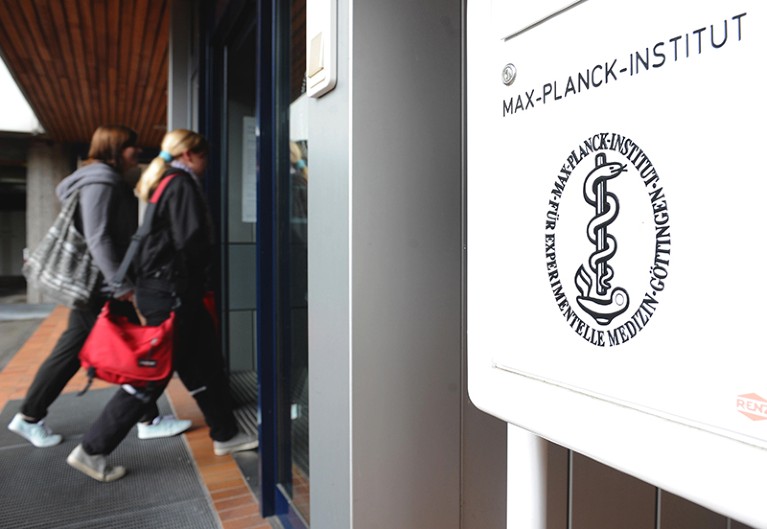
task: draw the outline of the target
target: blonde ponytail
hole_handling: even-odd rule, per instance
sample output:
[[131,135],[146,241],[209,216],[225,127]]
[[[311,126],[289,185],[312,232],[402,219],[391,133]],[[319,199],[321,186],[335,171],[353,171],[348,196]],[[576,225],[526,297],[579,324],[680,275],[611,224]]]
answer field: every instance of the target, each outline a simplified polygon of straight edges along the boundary
[[166,161],[158,156],[152,160],[148,167],[143,172],[136,186],[136,192],[139,198],[144,202],[148,202],[151,196],[151,194],[157,186],[163,175],[167,167]]
[[159,183],[171,161],[187,151],[198,152],[207,152],[208,148],[207,141],[201,134],[185,129],[176,129],[165,134],[161,146],[161,152],[149,165],[143,173],[136,187],[136,192],[141,200],[148,202],[152,193]]

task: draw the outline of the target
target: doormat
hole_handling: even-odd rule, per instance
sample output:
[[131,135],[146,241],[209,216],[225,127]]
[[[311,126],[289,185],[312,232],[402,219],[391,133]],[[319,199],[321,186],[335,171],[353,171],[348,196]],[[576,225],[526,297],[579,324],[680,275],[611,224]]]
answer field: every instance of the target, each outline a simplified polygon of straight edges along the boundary
[[[138,440],[135,427],[109,458],[110,464],[126,466],[128,473],[123,479],[110,483],[100,483],[71,468],[65,461],[117,388],[90,391],[81,397],[71,394],[61,395],[50,409],[46,424],[55,432],[64,435],[64,441],[59,445],[47,448],[36,448],[17,435],[7,430],[7,426],[21,405],[21,401],[9,401],[0,414],[0,529],[40,529],[44,528],[71,529],[210,529],[220,527],[207,492],[202,485],[195,465],[182,437],[148,440]],[[170,413],[170,407],[164,395],[158,403],[162,414]]]

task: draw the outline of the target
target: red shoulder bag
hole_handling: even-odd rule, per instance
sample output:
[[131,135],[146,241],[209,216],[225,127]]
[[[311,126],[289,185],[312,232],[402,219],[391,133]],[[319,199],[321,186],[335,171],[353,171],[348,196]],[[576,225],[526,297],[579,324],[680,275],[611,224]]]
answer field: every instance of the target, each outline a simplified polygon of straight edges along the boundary
[[[128,384],[137,388],[145,388],[155,383],[162,382],[173,374],[173,336],[175,313],[171,312],[170,317],[157,326],[144,326],[131,322],[127,316],[115,314],[110,301],[105,304],[80,352],[81,365],[88,371],[88,385],[78,394],[83,395],[90,386],[94,377],[115,384]],[[156,205],[162,192],[176,174],[170,174],[164,178],[152,195],[146,210],[143,223],[134,236],[119,269],[112,281],[112,285],[116,288],[120,287],[141,241],[150,231]]]

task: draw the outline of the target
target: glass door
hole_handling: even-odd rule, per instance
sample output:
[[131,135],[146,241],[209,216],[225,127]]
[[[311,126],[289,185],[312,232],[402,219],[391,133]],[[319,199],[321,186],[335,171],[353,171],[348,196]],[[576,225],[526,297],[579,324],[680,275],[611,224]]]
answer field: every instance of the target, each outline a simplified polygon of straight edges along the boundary
[[254,433],[258,430],[256,356],[256,322],[257,304],[256,281],[257,238],[256,185],[257,172],[255,111],[256,91],[256,24],[255,9],[242,11],[238,19],[238,24],[227,37],[224,48],[224,110],[221,115],[222,163],[225,168],[226,177],[222,182],[221,248],[223,277],[222,304],[225,310],[223,321],[223,332],[229,367],[231,392],[235,402],[235,413],[242,428]]
[[226,130],[228,183],[225,195],[228,204],[225,222],[227,229],[227,286],[229,317],[229,362],[231,371],[251,371],[255,370],[254,338],[256,299],[255,283],[256,253],[256,142],[255,119],[255,31],[250,29],[227,48],[227,116]]
[[210,137],[220,138],[220,159],[212,160],[223,176],[218,190],[220,211],[213,211],[221,221],[222,328],[230,369],[233,394],[252,395],[253,422],[257,425],[260,443],[257,460],[253,465],[263,516],[278,516],[286,529],[305,529],[310,522],[309,429],[307,306],[307,238],[309,163],[309,145],[305,88],[305,0],[257,0],[250,2],[216,1],[203,22],[213,26],[208,49],[202,60],[207,63],[205,88],[212,106],[203,109],[204,121]]
[[276,147],[278,168],[276,185],[277,249],[279,257],[279,285],[276,302],[280,321],[278,333],[277,361],[278,381],[277,391],[278,409],[282,416],[278,420],[279,469],[277,483],[279,494],[285,498],[291,512],[307,525],[310,521],[309,438],[308,360],[307,265],[307,242],[309,159],[307,104],[305,85],[306,62],[305,57],[305,0],[292,0],[288,2],[277,2],[275,6],[275,53],[280,65],[275,85],[279,121],[285,125],[277,128]]
[[259,15],[256,58],[257,200],[257,299],[257,331],[259,402],[261,411],[262,505],[265,515],[279,515],[284,526],[293,528],[308,527],[310,519],[309,433],[307,303],[307,241],[309,162],[307,107],[305,92],[305,0],[261,0],[258,4]]
[[289,62],[287,83],[289,132],[287,140],[288,169],[283,176],[282,187],[287,195],[287,202],[283,203],[281,215],[285,217],[289,228],[281,237],[281,244],[287,247],[285,268],[287,272],[288,287],[284,293],[287,297],[288,326],[284,329],[289,349],[283,352],[287,357],[284,367],[286,384],[285,393],[290,402],[290,479],[281,484],[298,512],[306,521],[310,522],[309,437],[308,351],[307,266],[307,243],[309,156],[307,102],[305,78],[306,64],[305,28],[306,0],[292,0],[290,4],[288,56]]

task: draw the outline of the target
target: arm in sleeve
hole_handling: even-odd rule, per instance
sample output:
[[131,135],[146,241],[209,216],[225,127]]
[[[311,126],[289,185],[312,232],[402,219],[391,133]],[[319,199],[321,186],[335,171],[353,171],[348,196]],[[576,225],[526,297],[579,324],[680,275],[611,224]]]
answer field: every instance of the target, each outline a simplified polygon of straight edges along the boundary
[[207,213],[199,191],[190,177],[179,177],[168,186],[168,191],[173,191],[167,195],[170,218],[170,228],[172,233],[173,243],[176,249],[176,262],[180,288],[179,293],[182,297],[189,296],[193,297],[202,292],[207,282],[207,272],[210,263],[212,250],[208,232],[208,224]]
[[86,185],[81,188],[79,202],[84,235],[89,249],[97,266],[109,283],[119,268],[122,258],[114,243],[112,233],[112,224],[114,220],[110,219],[109,211],[115,189],[113,185],[94,183]]

